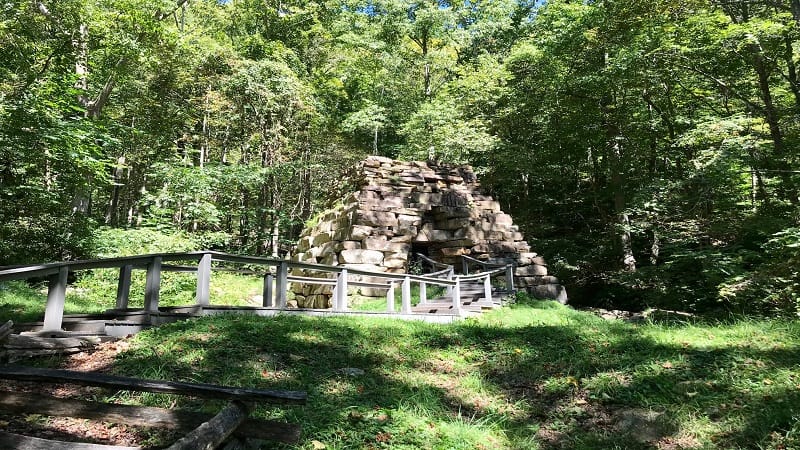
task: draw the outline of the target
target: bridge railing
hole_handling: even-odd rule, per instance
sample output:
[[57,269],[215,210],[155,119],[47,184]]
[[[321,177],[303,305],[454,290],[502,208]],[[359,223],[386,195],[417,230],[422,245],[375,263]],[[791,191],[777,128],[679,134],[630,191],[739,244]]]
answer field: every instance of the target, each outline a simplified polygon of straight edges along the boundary
[[511,263],[495,263],[479,260],[465,255],[461,255],[462,269],[462,273],[465,275],[469,275],[471,266],[479,266],[481,273],[502,270],[505,272],[505,277],[506,289],[509,293],[514,291],[514,265]]
[[[146,270],[143,311],[150,313],[158,313],[162,273],[166,271],[196,273],[197,279],[195,297],[196,305],[210,306],[210,279],[213,271],[231,271],[263,277],[263,306],[283,309],[287,307],[289,283],[323,284],[333,286],[333,311],[348,311],[348,286],[367,287],[387,290],[387,312],[395,312],[395,288],[401,288],[401,307],[399,313],[412,314],[411,290],[412,282],[419,285],[420,304],[428,302],[426,290],[429,285],[441,286],[453,294],[452,313],[458,315],[462,313],[460,289],[462,281],[480,278],[489,286],[491,277],[497,274],[497,270],[465,277],[455,275],[452,266],[446,265],[444,269],[426,275],[382,273],[344,267],[305,263],[273,258],[236,255],[213,251],[154,254],[41,264],[37,265],[0,267],[0,282],[38,278],[48,278],[48,291],[45,309],[43,331],[56,331],[61,329],[69,274],[85,270],[102,269],[119,269],[115,309],[122,310],[129,307],[132,270]],[[290,269],[299,269],[326,274],[325,278],[290,276]],[[243,269],[214,266],[214,262],[249,266]],[[190,262],[194,265],[171,264],[177,262]],[[488,287],[486,298],[492,298]],[[350,279],[357,275],[361,279]],[[362,281],[363,277],[372,281]]]

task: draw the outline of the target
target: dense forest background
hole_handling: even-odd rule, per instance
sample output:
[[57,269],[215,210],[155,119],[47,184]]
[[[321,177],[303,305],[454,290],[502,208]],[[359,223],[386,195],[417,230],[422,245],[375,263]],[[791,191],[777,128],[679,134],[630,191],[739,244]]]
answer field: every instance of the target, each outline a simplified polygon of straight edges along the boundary
[[120,229],[183,235],[199,246],[252,254],[276,254],[294,241],[306,220],[341,193],[341,175],[367,154],[473,164],[486,186],[516,218],[535,250],[545,255],[576,303],[636,308],[648,305],[686,310],[795,315],[800,311],[800,74],[800,0],[465,1],[253,0],[8,0],[0,6],[0,265],[93,256],[110,239],[142,239]]

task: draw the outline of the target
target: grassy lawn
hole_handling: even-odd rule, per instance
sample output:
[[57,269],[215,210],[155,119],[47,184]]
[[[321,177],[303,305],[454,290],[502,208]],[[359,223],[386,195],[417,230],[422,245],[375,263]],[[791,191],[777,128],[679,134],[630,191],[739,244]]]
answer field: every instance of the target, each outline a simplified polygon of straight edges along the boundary
[[[357,318],[318,319],[298,317],[259,318],[248,316],[220,316],[167,325],[135,336],[131,349],[119,356],[114,371],[128,375],[268,388],[306,390],[310,397],[307,406],[283,408],[258,407],[254,415],[287,420],[304,426],[303,448],[430,448],[440,449],[535,448],[800,448],[800,326],[796,323],[745,320],[724,324],[668,324],[611,322],[552,303],[523,300],[519,304],[453,326]],[[191,400],[151,394],[126,398],[132,402],[193,407]],[[364,374],[347,374],[346,368],[362,369]]]
[[[65,314],[98,313],[115,307],[118,271],[110,269],[100,269],[85,273],[68,286],[65,304]],[[44,313],[47,295],[47,282],[42,282],[31,286],[24,281],[0,282],[0,318],[4,321],[10,319],[17,323],[41,321]],[[216,304],[239,306],[261,306],[261,301],[255,302],[254,298],[262,293],[262,280],[258,277],[221,272],[215,272],[211,279],[210,288],[211,297]],[[189,305],[193,304],[196,290],[196,275],[183,273],[164,273],[162,279],[162,288],[160,293],[159,306]],[[132,274],[129,307],[134,308],[143,308],[144,302],[145,272],[137,269]]]
[[[387,298],[364,297],[356,295],[350,295],[350,308],[355,311],[378,311],[382,312],[387,311]],[[432,285],[427,287],[426,292],[426,297],[429,302],[446,294],[446,288],[439,286]],[[395,311],[401,311],[402,305],[402,290],[399,284],[395,287],[394,297]],[[418,284],[411,284],[410,297],[412,306],[419,304],[420,297]]]
[[[749,319],[714,323],[609,321],[550,302],[536,301],[520,296],[518,304],[452,325],[356,318],[259,317],[239,315],[216,316],[162,326],[134,336],[131,347],[116,358],[112,371],[131,376],[257,387],[305,390],[309,395],[308,405],[284,408],[258,407],[254,415],[302,424],[304,431],[303,443],[295,448],[422,448],[445,449],[697,448],[720,449],[745,448],[782,449],[800,448],[800,323]],[[36,320],[42,314],[45,290],[20,283],[0,283],[0,320]],[[67,312],[89,312],[113,306],[115,274],[109,273],[109,281],[98,275],[77,282],[69,293]],[[261,290],[260,278],[216,273],[212,279],[213,303],[246,303]],[[222,404],[162,395],[117,393],[107,400],[160,406],[219,409]],[[193,279],[181,274],[171,274],[163,292],[166,303],[190,303]]]

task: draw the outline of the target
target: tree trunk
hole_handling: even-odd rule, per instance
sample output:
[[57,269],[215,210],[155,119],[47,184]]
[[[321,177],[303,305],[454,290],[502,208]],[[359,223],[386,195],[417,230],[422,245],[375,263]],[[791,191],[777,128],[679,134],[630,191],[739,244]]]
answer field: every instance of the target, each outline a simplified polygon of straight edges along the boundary
[[621,167],[622,152],[620,144],[617,141],[612,148],[612,157],[615,161],[612,164],[612,171],[611,182],[614,199],[614,209],[617,217],[620,243],[621,244],[623,268],[627,271],[632,272],[636,271],[636,260],[632,248],[629,216],[625,210],[626,204]]
[[85,107],[88,103],[87,91],[88,89],[88,48],[87,44],[88,40],[88,26],[85,24],[81,24],[76,38],[72,42],[73,49],[75,50],[75,68],[76,80],[74,86],[78,91],[77,98],[79,104]]
[[798,203],[797,192],[794,186],[790,171],[790,167],[786,159],[786,154],[783,134],[780,125],[780,119],[779,114],[773,102],[769,80],[769,73],[760,48],[755,44],[749,45],[752,56],[753,65],[758,77],[758,84],[764,106],[763,110],[765,121],[767,122],[773,142],[774,153],[770,165],[773,170],[777,171],[779,176],[782,180],[781,193],[783,198],[792,201],[792,203]]
[[279,257],[279,249],[280,221],[278,215],[273,215],[273,225],[271,239],[271,257]]
[[376,156],[378,155],[378,143],[379,131],[379,127],[376,123],[374,130],[373,139],[373,155]]
[[787,67],[787,77],[794,99],[796,112],[800,112],[800,83],[798,79],[797,67],[793,58],[793,41],[787,36],[785,39],[785,48],[784,57]]
[[124,174],[124,168],[126,160],[125,156],[121,156],[117,159],[117,163],[112,172],[112,192],[110,197],[105,219],[105,224],[114,226],[118,224],[118,212],[120,193],[120,188]]
[[653,266],[657,265],[660,252],[660,237],[658,233],[655,228],[651,231],[653,236],[651,247],[650,262]]

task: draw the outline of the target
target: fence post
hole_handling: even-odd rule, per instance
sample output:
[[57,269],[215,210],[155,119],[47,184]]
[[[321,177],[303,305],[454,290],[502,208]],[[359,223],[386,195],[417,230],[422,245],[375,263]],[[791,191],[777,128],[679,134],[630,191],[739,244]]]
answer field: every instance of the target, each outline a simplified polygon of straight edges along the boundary
[[145,296],[144,309],[148,312],[158,312],[161,277],[161,269],[162,257],[154,257],[150,264],[147,265],[147,269],[145,291]]
[[395,282],[391,281],[389,284],[389,288],[387,292],[387,312],[395,312],[395,300],[394,302],[395,294]]
[[277,296],[276,301],[276,305],[278,308],[285,309],[287,305],[288,277],[288,263],[285,261],[281,261],[278,266],[277,273],[276,294]]
[[116,309],[124,309],[128,308],[131,283],[132,265],[125,265],[120,268],[117,291],[116,302]]
[[196,304],[206,306],[210,304],[210,288],[211,266],[212,254],[204,254],[201,258],[198,265],[197,274]]
[[427,303],[427,284],[424,282],[419,282],[419,304],[423,304]]
[[59,272],[50,276],[48,284],[48,292],[43,327],[43,331],[60,331],[61,329],[63,318],[67,280],[69,271],[68,267],[64,266],[59,268]]
[[453,309],[454,314],[461,315],[461,294],[460,283],[461,281],[459,276],[455,276],[455,286],[452,293]]
[[272,273],[268,270],[264,276],[263,286],[262,293],[262,306],[267,307],[273,307],[275,302],[273,296],[273,277]]
[[514,290],[514,271],[513,264],[508,264],[506,267],[506,288],[508,292],[513,292]]
[[[447,278],[448,280],[452,280],[454,276],[454,269],[451,265],[447,274]],[[453,287],[449,285],[446,288],[446,295],[451,295],[453,291]]]
[[335,311],[347,311],[347,306],[348,296],[347,292],[348,288],[348,282],[347,278],[348,276],[347,269],[343,269],[337,276],[336,285],[334,291],[334,302],[333,306]]
[[487,274],[484,281],[484,293],[487,302],[491,302],[493,301],[492,296],[492,288],[491,283],[490,276],[491,275]]
[[411,282],[410,277],[406,276],[403,281],[401,287],[401,312],[405,314],[411,313]]

